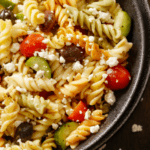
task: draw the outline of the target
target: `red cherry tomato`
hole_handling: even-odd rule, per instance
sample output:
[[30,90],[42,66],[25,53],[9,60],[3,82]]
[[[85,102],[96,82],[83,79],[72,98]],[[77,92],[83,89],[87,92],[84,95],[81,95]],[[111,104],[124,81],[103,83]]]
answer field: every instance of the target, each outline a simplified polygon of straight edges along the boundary
[[108,69],[107,72],[108,76],[107,76],[106,80],[105,84],[106,82],[106,87],[110,88],[112,90],[119,90],[123,89],[128,85],[131,78],[131,76],[127,69],[124,67],[120,65],[118,65],[114,67]]
[[20,50],[23,55],[27,57],[32,57],[35,51],[41,51],[41,49],[46,49],[47,45],[41,41],[45,40],[44,39],[44,37],[40,34],[31,34],[27,36],[21,44],[20,46]]
[[80,101],[79,103],[75,108],[72,114],[70,114],[70,116],[68,118],[69,120],[81,122],[84,120],[85,113],[87,110],[87,106],[84,102]]

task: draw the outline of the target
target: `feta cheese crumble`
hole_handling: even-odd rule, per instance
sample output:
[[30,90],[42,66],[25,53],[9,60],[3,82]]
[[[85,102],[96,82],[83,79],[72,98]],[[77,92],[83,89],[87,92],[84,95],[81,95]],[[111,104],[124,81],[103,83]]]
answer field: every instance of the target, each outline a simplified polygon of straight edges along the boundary
[[85,115],[84,119],[87,120],[89,119],[91,115],[91,111],[88,109],[85,114]]
[[65,63],[65,60],[61,55],[60,59],[60,63]]
[[94,42],[94,36],[89,36],[89,42]]
[[94,125],[96,126],[91,126],[90,128],[90,132],[93,133],[97,133],[100,128],[99,125]]
[[4,67],[8,73],[12,73],[16,70],[15,65],[12,61],[11,63],[3,64]]
[[17,53],[15,52],[19,51],[20,47],[20,44],[18,43],[13,43],[10,49],[10,51],[13,53]]
[[77,72],[80,72],[83,67],[83,64],[82,66],[78,60],[77,63],[76,61],[73,65],[73,68],[72,69]]
[[52,126],[53,129],[56,130],[57,130],[58,126],[58,124],[53,123]]
[[28,91],[24,88],[22,88],[18,86],[17,85],[16,90],[22,93],[26,93]]
[[132,132],[139,132],[143,130],[141,125],[133,124],[132,127]]
[[44,77],[44,75],[45,71],[41,70],[37,71],[37,72],[35,76],[35,78],[40,78]]
[[106,64],[110,66],[111,67],[117,66],[119,62],[117,59],[117,57],[110,57],[106,62]]
[[116,98],[113,91],[111,90],[109,90],[108,93],[106,93],[104,97],[105,101],[111,105],[113,105],[115,103],[116,99]]

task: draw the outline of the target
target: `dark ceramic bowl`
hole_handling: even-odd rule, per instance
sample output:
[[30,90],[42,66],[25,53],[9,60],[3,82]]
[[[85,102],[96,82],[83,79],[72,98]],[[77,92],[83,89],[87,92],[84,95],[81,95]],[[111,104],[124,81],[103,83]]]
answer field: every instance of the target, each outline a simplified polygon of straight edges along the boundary
[[108,117],[101,127],[101,130],[96,134],[91,136],[85,141],[81,143],[80,144],[75,150],[94,150],[99,147],[107,141],[110,137],[114,135],[117,130],[122,126],[131,114],[138,103],[146,86],[148,79],[150,71],[150,12],[149,5],[147,0],[119,0],[116,2],[120,3],[120,4],[123,9],[124,10],[128,12],[132,19],[132,26],[130,34],[127,38],[129,39],[127,40],[134,43],[133,48],[129,51],[130,56],[128,61],[129,61],[128,69],[130,72],[132,76],[132,80],[130,84],[126,89],[116,92],[115,94],[117,98],[117,101],[110,112]]

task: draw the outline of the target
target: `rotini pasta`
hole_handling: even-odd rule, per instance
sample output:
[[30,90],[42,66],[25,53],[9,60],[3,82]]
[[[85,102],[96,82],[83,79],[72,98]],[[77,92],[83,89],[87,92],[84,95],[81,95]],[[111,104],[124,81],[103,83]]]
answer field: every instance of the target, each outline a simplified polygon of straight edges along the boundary
[[4,63],[8,63],[6,62],[10,61],[10,57],[11,57],[9,49],[10,49],[11,41],[12,43],[11,36],[12,28],[12,24],[10,20],[2,21],[4,20],[0,19],[0,64],[2,65]]
[[39,24],[43,24],[45,20],[44,17],[45,17],[44,13],[43,13],[38,10],[38,2],[37,4],[36,0],[25,0],[24,3],[23,7],[24,5],[23,12],[24,14],[34,27],[35,27]]
[[79,143],[81,141],[86,139],[88,135],[89,136],[91,134],[90,129],[91,126],[100,125],[102,120],[103,120],[107,117],[102,115],[102,111],[100,110],[95,110],[92,114],[92,116],[88,119],[90,120],[86,120],[81,123],[82,124],[68,136],[66,140],[66,145],[70,145],[72,147],[70,148],[75,148]]
[[39,92],[43,90],[50,91],[54,91],[55,89],[54,85],[56,82],[55,80],[46,78],[40,79],[42,78],[35,78],[35,79],[31,77],[25,76],[23,76],[23,75],[19,73],[16,73],[12,75],[13,76],[7,77],[5,79],[5,80],[8,84],[13,85],[16,87],[17,86],[21,86],[19,87],[24,88],[28,90],[29,91],[39,91]]

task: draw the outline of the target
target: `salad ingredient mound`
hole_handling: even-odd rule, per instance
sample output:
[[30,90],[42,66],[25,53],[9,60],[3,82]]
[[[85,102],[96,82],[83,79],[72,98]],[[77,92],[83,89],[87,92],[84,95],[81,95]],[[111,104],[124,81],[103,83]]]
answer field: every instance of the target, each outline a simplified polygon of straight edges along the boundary
[[131,19],[129,14],[121,8],[121,6],[114,0],[88,0],[88,3],[84,0],[1,0],[0,3],[0,149],[7,150],[51,150],[60,149],[64,150],[70,147],[74,149],[83,141],[88,140],[89,136],[98,132],[102,132],[101,126],[105,121],[114,104],[120,100],[115,97],[115,90],[129,90],[129,85],[131,78],[128,68],[128,53],[131,49],[133,44],[126,39],[130,32],[131,26]]

